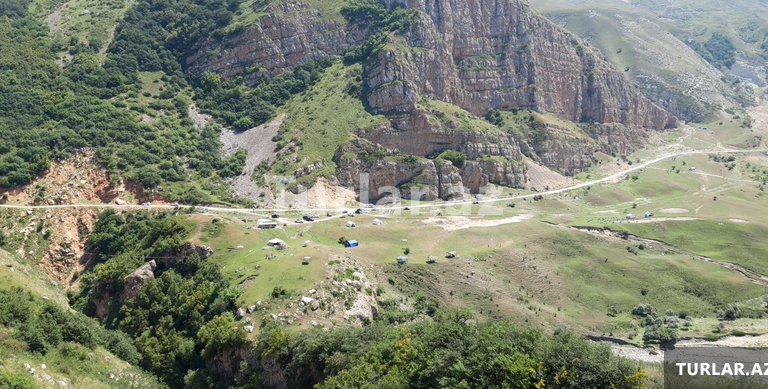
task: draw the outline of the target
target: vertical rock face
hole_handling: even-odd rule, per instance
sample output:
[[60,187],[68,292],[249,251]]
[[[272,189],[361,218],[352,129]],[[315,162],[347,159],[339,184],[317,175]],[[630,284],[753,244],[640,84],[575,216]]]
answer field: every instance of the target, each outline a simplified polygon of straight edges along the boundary
[[[194,55],[186,59],[188,70],[197,75],[211,70],[225,77],[243,75],[246,81],[254,82],[260,78],[276,76],[298,64],[315,58],[341,54],[350,47],[365,39],[365,33],[351,27],[337,18],[330,18],[311,6],[308,1],[294,0],[277,2],[266,9],[266,14],[246,30],[238,34],[221,49],[222,43],[212,38]],[[257,66],[253,71],[245,71],[252,66]]]
[[403,158],[395,156],[367,162],[356,156],[358,151],[370,152],[381,148],[373,143],[360,139],[343,146],[337,153],[335,159],[338,166],[337,179],[342,186],[353,187],[358,191],[366,186],[369,192],[368,199],[374,201],[388,197],[396,197],[395,193],[399,193],[402,198],[429,201],[439,199],[449,200],[463,198],[466,192],[478,193],[489,184],[494,184],[515,187],[524,187],[526,180],[526,167],[524,163],[504,158],[475,161],[467,161],[462,167],[458,167],[447,161],[412,158]]
[[384,0],[389,7],[399,5],[420,10],[419,19],[405,35],[405,39],[393,39],[367,66],[367,82],[371,90],[368,100],[371,107],[381,112],[412,110],[420,95],[452,103],[476,114],[484,114],[489,108],[504,109],[522,107],[550,113],[560,118],[573,121],[594,121],[660,129],[676,126],[676,118],[644,97],[634,85],[617,72],[591,48],[575,36],[561,29],[531,9],[527,3],[519,0]]

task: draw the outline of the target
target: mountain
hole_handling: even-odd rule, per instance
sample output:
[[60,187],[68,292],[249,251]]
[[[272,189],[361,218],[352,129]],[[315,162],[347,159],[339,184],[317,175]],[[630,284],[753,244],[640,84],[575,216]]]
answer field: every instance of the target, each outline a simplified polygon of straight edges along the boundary
[[[489,183],[525,188],[527,181],[521,142],[529,157],[542,162],[533,150],[543,154],[559,153],[563,158],[545,158],[546,165],[565,174],[574,174],[590,164],[591,154],[599,148],[608,153],[626,153],[642,145],[642,128],[661,130],[676,126],[676,118],[650,101],[596,50],[576,36],[554,25],[523,1],[421,2],[383,2],[353,2],[348,5],[318,8],[313,2],[280,1],[251,4],[255,8],[240,11],[255,13],[251,25],[237,24],[225,39],[209,38],[186,61],[187,70],[198,76],[213,72],[225,78],[241,77],[249,85],[287,72],[297,64],[321,57],[353,52],[361,47],[369,51],[363,60],[362,99],[370,113],[384,115],[390,123],[369,128],[348,127],[347,131],[363,139],[346,146],[340,143],[334,153],[307,159],[293,153],[277,156],[278,163],[286,159],[303,161],[287,170],[305,169],[298,178],[311,181],[313,170],[336,164],[340,184],[360,188],[359,172],[372,173],[368,187],[374,191],[387,186],[419,185],[427,188],[427,198],[451,198],[448,187],[464,185],[475,191]],[[455,114],[480,122],[490,110],[528,109],[571,122],[602,123],[607,126],[597,132],[611,135],[601,138],[577,127],[576,133],[596,145],[586,150],[568,150],[557,131],[548,126],[539,127],[550,139],[549,145],[522,137],[482,124],[461,128]],[[467,154],[467,166],[441,165],[430,160],[419,162],[388,161],[375,164],[348,157],[362,148],[381,147],[380,154],[427,157],[449,148]],[[585,164],[557,163],[569,154],[584,156]],[[371,14],[390,21],[378,24]],[[307,143],[297,135],[291,143]],[[371,141],[371,146],[361,146],[362,141]]]
[[[536,2],[535,7],[558,24],[587,40],[602,51],[609,61],[637,82],[648,97],[683,120],[702,122],[720,109],[754,105],[756,101],[751,83],[758,87],[764,86],[768,54],[768,25],[764,16],[767,12],[765,3],[758,1],[695,1],[671,2],[606,0],[589,2],[574,0],[549,0]],[[714,42],[723,42],[720,50]],[[717,50],[714,56],[707,47]]]

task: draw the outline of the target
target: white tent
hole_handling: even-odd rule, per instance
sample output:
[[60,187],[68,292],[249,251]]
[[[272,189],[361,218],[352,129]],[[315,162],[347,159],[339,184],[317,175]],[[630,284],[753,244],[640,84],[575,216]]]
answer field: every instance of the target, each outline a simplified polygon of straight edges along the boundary
[[374,219],[373,221],[373,225],[378,226],[382,225],[382,221],[379,219]]
[[356,224],[355,223],[351,221],[347,221],[346,226],[350,228],[356,227]]
[[282,240],[277,238],[274,238],[270,240],[269,239],[268,244],[270,246],[278,246],[286,243]]

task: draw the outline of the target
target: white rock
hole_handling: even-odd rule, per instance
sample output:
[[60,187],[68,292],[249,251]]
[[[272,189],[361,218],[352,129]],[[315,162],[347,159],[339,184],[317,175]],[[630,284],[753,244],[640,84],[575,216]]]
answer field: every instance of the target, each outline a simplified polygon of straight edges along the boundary
[[313,300],[314,302],[314,298],[312,298],[304,296],[303,298],[302,296],[301,303],[303,303],[305,305],[310,304]]
[[313,326],[313,327],[318,325],[318,324],[317,322],[313,320],[310,324]]
[[244,326],[244,330],[249,333],[252,333],[254,330],[254,326],[252,325],[246,325],[248,326]]
[[41,364],[41,369],[45,370],[46,368],[47,370],[47,366],[45,364]]
[[271,314],[269,315],[270,319],[275,320],[277,320],[278,316],[277,318],[277,315],[273,314]]

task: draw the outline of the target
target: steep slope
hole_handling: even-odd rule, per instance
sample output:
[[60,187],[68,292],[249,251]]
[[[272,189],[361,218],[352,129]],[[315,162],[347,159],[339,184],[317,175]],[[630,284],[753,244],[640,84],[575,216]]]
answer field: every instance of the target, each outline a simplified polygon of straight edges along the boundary
[[[70,310],[63,289],[33,267],[21,262],[0,248],[0,359],[0,386],[14,388],[50,387],[69,388],[161,388],[165,386],[154,377],[134,366],[138,354],[135,348],[124,335],[103,329],[96,322]],[[111,352],[106,347],[134,358],[128,363]],[[48,327],[55,320],[54,327]]]
[[555,21],[587,40],[602,51],[611,63],[619,69],[623,69],[628,76],[636,81],[643,92],[652,100],[683,120],[701,122],[716,109],[738,105],[739,97],[732,87],[722,80],[724,74],[702,58],[692,49],[672,34],[665,30],[663,24],[648,17],[629,12],[625,13],[608,10],[555,11],[547,15]]
[[405,5],[393,0],[386,2],[390,6],[401,5],[421,11],[417,23],[406,33],[404,42],[391,41],[368,66],[368,86],[373,90],[368,100],[373,109],[409,111],[420,94],[455,104],[476,114],[484,114],[489,109],[510,109],[514,107],[526,107],[572,121],[594,121],[660,129],[675,127],[674,117],[642,96],[638,89],[617,72],[592,49],[578,38],[564,31],[538,14],[526,2],[478,0],[463,2],[444,0],[429,2],[408,1]]
[[[731,106],[754,105],[754,92],[749,84],[764,85],[768,53],[768,26],[764,2],[751,0],[735,1],[704,0],[682,1],[637,1],[603,0],[586,3],[576,0],[541,0],[533,5],[555,22],[585,39],[601,50],[616,67],[625,70],[652,100],[684,120],[701,121],[714,111]],[[735,49],[732,65],[725,66],[713,59],[704,47],[714,34],[722,35],[732,43]]]

